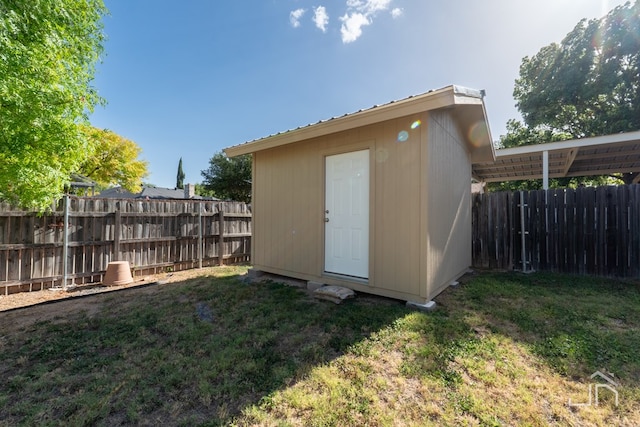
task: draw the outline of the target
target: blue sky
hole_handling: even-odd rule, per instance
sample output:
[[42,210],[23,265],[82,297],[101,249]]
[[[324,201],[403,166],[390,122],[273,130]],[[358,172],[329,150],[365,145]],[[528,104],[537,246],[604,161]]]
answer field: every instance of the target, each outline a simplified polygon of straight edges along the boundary
[[583,18],[598,18],[625,1],[611,0],[270,0],[104,0],[111,14],[104,19],[106,39],[103,62],[99,65],[94,85],[108,104],[97,109],[90,118],[94,127],[107,128],[137,143],[143,150],[141,157],[149,162],[150,175],[145,181],[163,187],[175,187],[178,159],[182,157],[187,183],[202,182],[200,171],[208,167],[208,160],[223,148],[326,119],[453,84],[486,90],[487,110],[494,141],[504,134],[507,119],[519,117],[512,94],[522,57],[534,55],[541,47],[560,40]]

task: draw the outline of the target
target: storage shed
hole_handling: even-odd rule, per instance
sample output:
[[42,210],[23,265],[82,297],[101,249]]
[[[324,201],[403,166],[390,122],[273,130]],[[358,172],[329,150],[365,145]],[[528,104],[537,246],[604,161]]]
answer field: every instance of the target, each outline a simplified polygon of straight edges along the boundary
[[426,303],[468,270],[471,263],[471,185],[472,163],[493,161],[495,156],[483,100],[483,92],[455,86],[444,88],[273,135],[225,149],[229,157],[252,153],[253,161],[252,211],[253,215],[252,262],[255,270],[292,277],[318,283],[344,286],[358,291],[401,299],[420,304]]

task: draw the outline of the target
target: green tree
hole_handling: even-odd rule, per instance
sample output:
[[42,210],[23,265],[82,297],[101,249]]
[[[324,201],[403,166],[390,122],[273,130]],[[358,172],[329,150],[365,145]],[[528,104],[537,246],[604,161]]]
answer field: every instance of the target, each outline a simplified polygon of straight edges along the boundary
[[81,126],[82,132],[90,143],[89,154],[76,172],[95,181],[100,189],[116,186],[120,186],[134,193],[139,192],[142,185],[142,180],[148,175],[147,162],[139,159],[141,148],[133,142],[111,131],[88,126]]
[[[515,81],[514,96],[518,109],[522,115],[524,123],[512,120],[507,123],[507,135],[502,136],[498,144],[501,148],[632,131],[640,129],[640,28],[640,0],[636,0],[635,4],[627,3],[614,9],[600,20],[581,20],[560,44],[554,43],[544,47],[533,57],[525,57],[520,67],[520,77]],[[550,187],[574,186],[584,183],[591,185],[611,183],[612,179],[630,183],[635,175],[625,174],[610,176],[550,179]],[[514,181],[506,183],[494,183],[487,186],[491,190],[535,189],[541,187],[541,181]]]
[[195,186],[195,194],[204,197],[216,197],[213,191],[208,189],[201,183],[196,183]]
[[520,69],[520,75],[515,84],[514,97],[526,125],[532,128],[540,126],[556,132],[567,133],[576,138],[639,130],[640,123],[640,0],[633,4],[627,3],[614,9],[599,20],[582,20],[559,44],[553,43],[543,48],[532,58],[524,57]]
[[210,191],[217,197],[221,199],[227,199],[249,203],[251,200],[251,177],[252,159],[250,155],[239,156],[233,158],[229,158],[222,152],[216,154],[209,160],[209,168],[200,172],[204,179],[203,184],[204,188]]
[[57,196],[61,195],[69,178],[82,162],[87,154],[90,143],[83,135],[78,125],[87,121],[87,115],[101,100],[91,84],[102,49],[103,35],[101,18],[107,12],[102,0],[0,0],[0,198],[34,209],[45,210]]
[[[509,120],[506,125],[507,131],[506,135],[502,135],[498,143],[498,148],[509,148],[527,145],[532,145],[569,139],[570,135],[563,133],[558,133],[548,129],[526,127],[522,122],[514,120]],[[487,190],[492,191],[536,190],[543,188],[542,180],[518,180],[514,181],[487,183]],[[550,181],[550,186],[558,186],[558,181]]]
[[177,190],[178,189],[184,189],[184,184],[185,174],[183,171],[183,165],[182,158],[180,158],[178,166],[176,185]]

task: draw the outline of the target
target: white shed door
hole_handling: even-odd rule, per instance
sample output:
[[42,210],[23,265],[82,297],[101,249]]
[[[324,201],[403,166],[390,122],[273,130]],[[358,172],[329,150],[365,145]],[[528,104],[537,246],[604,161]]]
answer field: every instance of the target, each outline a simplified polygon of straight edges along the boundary
[[361,278],[368,278],[369,266],[369,149],[326,157],[325,232],[325,271],[333,273]]

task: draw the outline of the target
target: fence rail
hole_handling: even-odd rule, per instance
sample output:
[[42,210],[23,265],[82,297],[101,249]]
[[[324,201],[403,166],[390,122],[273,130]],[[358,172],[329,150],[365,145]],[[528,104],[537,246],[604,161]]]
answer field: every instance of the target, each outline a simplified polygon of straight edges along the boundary
[[[128,261],[137,275],[248,261],[251,249],[252,213],[245,203],[184,200],[151,200],[69,197],[51,212],[41,215],[0,204],[0,294],[101,281],[109,261]],[[483,268],[540,270],[595,275],[640,278],[640,183],[628,186],[490,193],[474,195],[472,214],[472,244],[473,266]]]
[[248,261],[250,256],[251,232],[251,210],[245,203],[189,200],[160,200],[110,199],[69,197],[57,205],[54,211],[41,215],[34,212],[25,212],[0,203],[0,293],[6,294],[26,290],[37,290],[69,284],[79,284],[100,281],[110,261],[128,261],[136,275],[151,274],[170,269],[175,270]]
[[490,193],[474,195],[472,219],[473,225],[472,250],[474,266],[485,268],[540,270],[606,276],[640,278],[640,185],[635,185],[513,192]]

